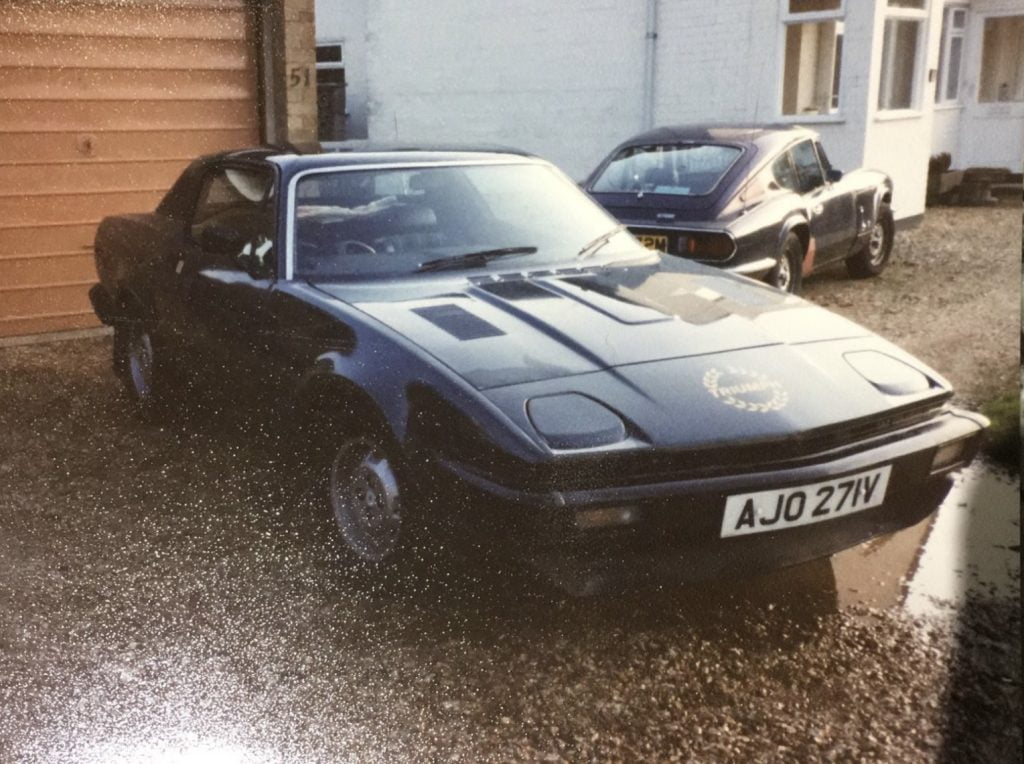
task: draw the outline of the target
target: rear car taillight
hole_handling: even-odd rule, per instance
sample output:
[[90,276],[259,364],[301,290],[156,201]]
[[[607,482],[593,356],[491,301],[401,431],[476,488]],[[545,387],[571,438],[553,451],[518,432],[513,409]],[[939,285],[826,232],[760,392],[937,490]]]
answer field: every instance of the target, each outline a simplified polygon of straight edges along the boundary
[[680,235],[680,254],[699,260],[722,261],[729,259],[735,251],[735,242],[728,234],[721,232],[695,232]]

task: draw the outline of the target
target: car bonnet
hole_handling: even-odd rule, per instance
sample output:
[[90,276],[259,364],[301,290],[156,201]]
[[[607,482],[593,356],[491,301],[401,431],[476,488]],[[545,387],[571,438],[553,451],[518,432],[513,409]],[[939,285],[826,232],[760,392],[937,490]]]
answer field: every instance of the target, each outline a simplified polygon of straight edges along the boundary
[[870,332],[836,315],[784,293],[715,270],[689,265],[682,269],[642,265],[567,270],[553,273],[438,278],[405,290],[398,282],[386,291],[352,293],[342,285],[320,284],[318,288],[343,300],[397,332],[482,390],[670,359],[729,352],[749,348],[868,336]]

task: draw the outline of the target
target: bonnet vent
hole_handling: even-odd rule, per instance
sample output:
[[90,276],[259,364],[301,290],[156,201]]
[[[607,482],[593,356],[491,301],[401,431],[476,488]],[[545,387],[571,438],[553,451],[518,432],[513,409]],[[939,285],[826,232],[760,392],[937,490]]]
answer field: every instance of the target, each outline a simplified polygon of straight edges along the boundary
[[501,336],[505,333],[495,326],[458,306],[452,304],[413,308],[413,312],[456,338],[460,340],[470,340],[490,337]]

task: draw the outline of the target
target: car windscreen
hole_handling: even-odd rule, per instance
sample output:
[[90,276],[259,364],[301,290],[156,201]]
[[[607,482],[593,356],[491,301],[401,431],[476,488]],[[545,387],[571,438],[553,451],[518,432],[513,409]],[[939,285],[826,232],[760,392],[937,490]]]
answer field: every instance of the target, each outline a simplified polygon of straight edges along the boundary
[[[492,262],[519,266],[529,257],[529,268],[572,262],[582,247],[615,228],[616,222],[560,172],[545,164],[513,164],[445,165],[317,172],[298,178],[294,198],[293,277],[312,281],[383,278],[446,267],[488,267]],[[627,232],[613,237],[601,254],[638,246]]]
[[591,187],[594,193],[649,193],[685,196],[701,196],[711,192],[743,151],[739,148],[731,145],[687,143],[626,147],[607,165]]

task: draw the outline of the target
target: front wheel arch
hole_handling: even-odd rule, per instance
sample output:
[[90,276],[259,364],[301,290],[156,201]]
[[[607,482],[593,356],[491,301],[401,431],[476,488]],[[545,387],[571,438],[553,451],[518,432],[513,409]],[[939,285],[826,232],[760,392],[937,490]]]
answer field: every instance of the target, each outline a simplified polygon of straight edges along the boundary
[[[358,567],[375,570],[400,565],[420,536],[413,530],[418,524],[415,483],[407,470],[404,452],[382,410],[372,396],[352,381],[340,376],[324,374],[304,382],[295,403],[300,452],[308,462],[301,472],[312,476],[313,507],[318,518],[331,518],[346,559]],[[381,523],[380,518],[392,517],[393,547],[381,544],[374,534],[389,523]],[[382,500],[353,505],[352,489],[360,480],[364,483],[364,497],[373,496]],[[379,509],[381,501],[389,511],[376,514],[376,520],[368,519],[368,507]]]
[[786,237],[790,234],[796,235],[800,242],[804,253],[808,251],[810,240],[810,233],[808,225],[802,221],[794,224],[787,228],[779,240],[779,244],[780,250],[785,241]]
[[790,229],[781,240],[778,251],[777,265],[771,270],[766,278],[767,283],[785,292],[792,294],[799,294],[802,284],[804,262],[807,250],[805,240],[801,239],[797,230]]
[[295,397],[293,408],[296,423],[304,435],[314,435],[322,431],[326,425],[332,428],[348,427],[355,431],[368,431],[384,434],[393,439],[394,435],[382,410],[372,396],[351,380],[334,374],[324,374],[303,380]]

